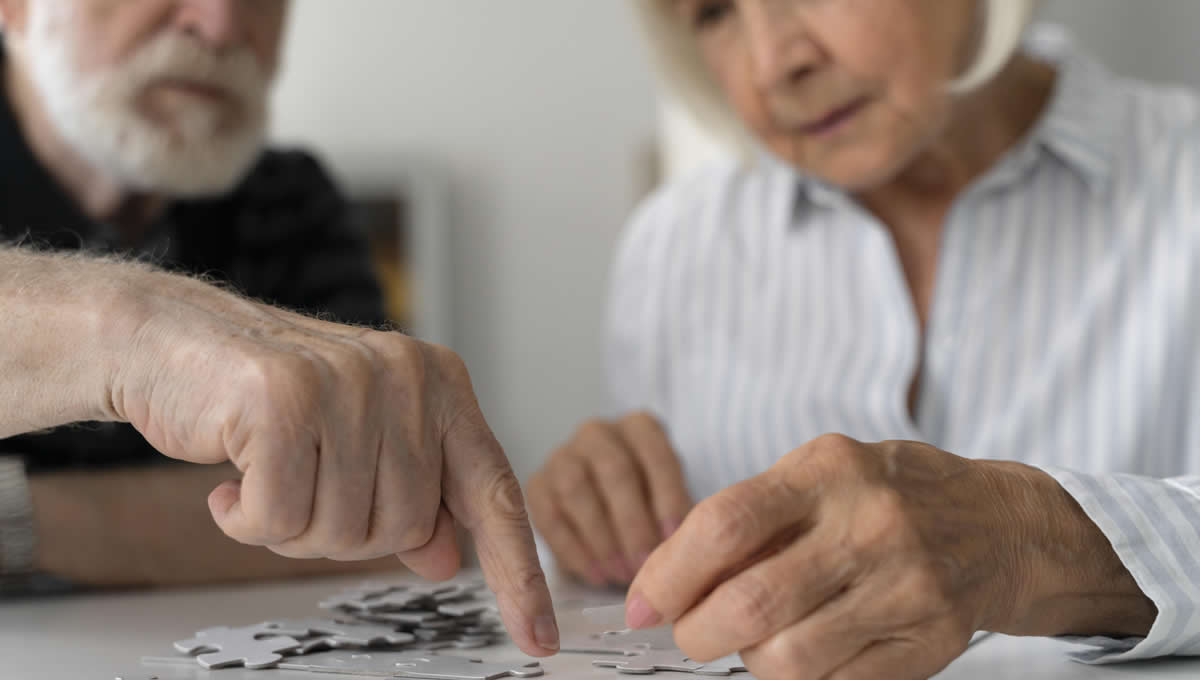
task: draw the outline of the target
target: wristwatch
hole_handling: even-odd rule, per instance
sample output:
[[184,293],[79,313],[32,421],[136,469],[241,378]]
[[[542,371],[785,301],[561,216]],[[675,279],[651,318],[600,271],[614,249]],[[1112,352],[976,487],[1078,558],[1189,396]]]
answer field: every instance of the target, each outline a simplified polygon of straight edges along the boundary
[[19,457],[0,457],[0,577],[23,576],[33,572],[35,540],[34,532],[32,500],[24,463]]

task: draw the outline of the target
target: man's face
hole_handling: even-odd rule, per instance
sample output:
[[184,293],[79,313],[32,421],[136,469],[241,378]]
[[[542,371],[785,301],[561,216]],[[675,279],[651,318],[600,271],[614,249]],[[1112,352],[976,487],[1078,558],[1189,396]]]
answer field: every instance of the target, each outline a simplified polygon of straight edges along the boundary
[[130,188],[182,196],[215,194],[228,190],[239,180],[259,152],[266,130],[268,89],[275,75],[288,0],[0,0],[11,45],[59,135],[92,165]]

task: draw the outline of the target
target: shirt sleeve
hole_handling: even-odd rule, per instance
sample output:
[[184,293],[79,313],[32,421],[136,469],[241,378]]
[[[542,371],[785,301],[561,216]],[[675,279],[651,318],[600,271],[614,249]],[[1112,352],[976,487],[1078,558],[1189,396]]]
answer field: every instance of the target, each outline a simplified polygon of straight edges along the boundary
[[668,406],[667,377],[670,367],[664,339],[663,304],[668,246],[673,211],[666,195],[660,194],[648,199],[636,212],[621,237],[612,269],[606,318],[605,353],[610,396],[615,416],[642,409],[662,418]]
[[1163,479],[1120,474],[1090,474],[1048,467],[1043,469],[1070,493],[1106,537],[1143,592],[1158,607],[1158,615],[1147,637],[1120,639],[1097,637],[1069,639],[1094,648],[1071,654],[1075,659],[1089,663],[1121,662],[1167,656],[1200,656],[1200,475]]
[[[1193,453],[1191,469],[1177,470],[1178,476],[1166,478],[1097,472],[1081,472],[1050,467],[1042,468],[1070,493],[1106,537],[1145,595],[1156,604],[1158,615],[1146,638],[1115,639],[1100,637],[1070,639],[1093,647],[1072,655],[1078,660],[1090,663],[1120,662],[1167,656],[1200,656],[1200,475],[1200,442],[1194,435],[1186,448]],[[1162,146],[1147,152],[1152,159],[1146,180],[1148,198],[1161,207],[1162,217],[1157,228],[1178,228],[1187,270],[1200,264],[1200,145],[1200,127],[1193,121],[1182,127],[1177,135],[1167,135]],[[1185,401],[1186,422],[1200,422],[1200,391]],[[1200,389],[1200,359],[1191,365],[1190,389]],[[1200,278],[1187,278],[1193,299],[1200,291],[1193,289]]]

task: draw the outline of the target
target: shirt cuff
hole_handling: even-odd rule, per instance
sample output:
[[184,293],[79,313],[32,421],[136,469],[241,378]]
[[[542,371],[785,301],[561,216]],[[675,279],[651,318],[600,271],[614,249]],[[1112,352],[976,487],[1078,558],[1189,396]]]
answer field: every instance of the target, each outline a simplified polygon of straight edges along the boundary
[[1071,657],[1084,663],[1101,664],[1139,660],[1167,656],[1200,656],[1200,489],[1200,478],[1158,479],[1128,475],[1095,475],[1049,467],[1041,467],[1071,495],[1109,540],[1117,555],[1143,592],[1157,607],[1159,613],[1146,638],[1066,637],[1062,639],[1090,646],[1095,649],[1071,653]]

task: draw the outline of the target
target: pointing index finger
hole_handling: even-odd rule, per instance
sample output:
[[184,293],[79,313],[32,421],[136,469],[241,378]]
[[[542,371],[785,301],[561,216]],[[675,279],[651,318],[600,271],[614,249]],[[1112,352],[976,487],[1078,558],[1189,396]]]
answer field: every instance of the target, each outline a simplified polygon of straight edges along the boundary
[[538,559],[532,530],[520,486],[499,444],[483,420],[482,415],[469,418],[460,418],[445,436],[445,500],[458,521],[471,532],[486,580],[496,596],[507,628],[515,643],[526,653],[536,656],[546,656],[559,651],[559,635],[548,586]]

